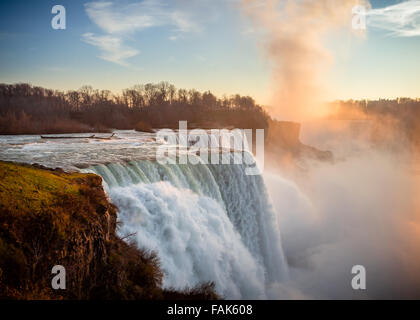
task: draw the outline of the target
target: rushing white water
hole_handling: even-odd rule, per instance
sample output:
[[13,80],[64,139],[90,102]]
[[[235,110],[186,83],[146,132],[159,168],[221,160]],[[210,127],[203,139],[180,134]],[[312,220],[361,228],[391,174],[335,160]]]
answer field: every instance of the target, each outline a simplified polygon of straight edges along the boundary
[[[46,140],[36,136],[0,136],[0,159],[22,162],[37,163],[50,167],[60,167],[66,169],[93,172],[103,177],[105,189],[111,199],[119,207],[119,219],[122,223],[119,233],[123,236],[134,233],[133,237],[139,246],[157,252],[164,273],[163,286],[182,289],[210,281],[215,283],[217,292],[227,298],[238,299],[261,298],[272,298],[270,288],[287,280],[288,276],[287,266],[282,249],[278,222],[266,189],[262,176],[246,176],[246,165],[228,164],[213,165],[199,164],[160,164],[153,159],[157,147],[164,142],[155,140],[153,134],[138,133],[131,131],[117,131],[117,139],[109,140],[84,139],[82,135],[71,135],[81,139],[62,139]],[[223,152],[230,156],[233,163],[233,153]]]
[[216,290],[226,298],[267,298],[266,286],[287,279],[287,266],[282,250],[278,224],[261,176],[247,176],[243,165],[162,165],[154,161],[142,160],[125,164],[96,165],[88,169],[104,177],[105,187],[112,200],[118,207],[122,226],[121,235],[134,233],[139,246],[154,250],[158,255],[165,273],[164,287],[184,288],[208,281],[215,282]]

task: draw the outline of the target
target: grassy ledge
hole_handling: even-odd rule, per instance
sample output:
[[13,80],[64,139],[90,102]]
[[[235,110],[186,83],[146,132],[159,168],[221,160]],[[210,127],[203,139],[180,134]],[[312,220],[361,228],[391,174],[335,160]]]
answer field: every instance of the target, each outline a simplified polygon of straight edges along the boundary
[[[204,284],[197,288],[187,289],[182,292],[161,289],[162,275],[157,257],[153,253],[138,249],[134,244],[128,244],[117,236],[117,208],[109,202],[103,190],[101,177],[93,174],[73,173],[66,173],[60,170],[53,170],[42,167],[0,161],[0,299],[187,299],[217,299],[213,284]],[[66,290],[52,290],[51,285],[51,270],[54,265],[63,265],[66,269]]]

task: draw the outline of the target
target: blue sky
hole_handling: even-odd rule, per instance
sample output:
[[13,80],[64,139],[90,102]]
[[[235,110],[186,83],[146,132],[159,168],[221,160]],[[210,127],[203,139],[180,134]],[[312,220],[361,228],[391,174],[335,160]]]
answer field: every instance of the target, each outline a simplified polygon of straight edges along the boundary
[[[135,1],[123,0],[95,1],[45,1],[2,0],[0,6],[0,82],[6,83],[25,82],[56,89],[76,89],[86,84],[101,89],[108,89],[117,93],[122,89],[140,83],[168,81],[180,87],[210,90],[218,95],[238,93],[254,96],[259,103],[266,103],[270,94],[270,65],[264,57],[257,35],[252,32],[251,22],[242,14],[237,0],[187,0],[161,1],[157,0]],[[344,98],[371,98],[405,96],[420,96],[420,58],[420,36],[390,36],[385,27],[373,28],[368,27],[366,38],[360,39],[350,36],[336,36],[329,44],[334,56],[334,63],[326,75],[332,88],[329,99]],[[54,30],[51,26],[51,8],[58,3],[66,8],[66,30]],[[394,5],[402,2],[393,0],[371,1],[373,9]]]

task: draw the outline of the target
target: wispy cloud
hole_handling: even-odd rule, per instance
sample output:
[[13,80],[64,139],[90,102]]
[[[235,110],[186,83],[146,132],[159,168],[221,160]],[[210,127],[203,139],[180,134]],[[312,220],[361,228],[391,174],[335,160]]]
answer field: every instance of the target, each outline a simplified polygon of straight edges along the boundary
[[181,11],[175,11],[170,14],[170,19],[172,23],[175,27],[175,31],[180,32],[190,32],[197,31],[199,28],[197,24],[193,22],[187,14]]
[[372,9],[367,11],[367,26],[373,27],[389,31],[391,36],[402,37],[407,37],[420,36],[420,0],[409,0],[382,8]]
[[123,66],[129,66],[127,59],[136,56],[139,51],[126,45],[127,38],[131,38],[132,34],[151,28],[165,26],[169,28],[172,33],[169,40],[178,40],[182,34],[199,30],[199,26],[195,23],[189,14],[173,7],[158,0],[144,0],[126,4],[111,2],[90,2],[85,5],[85,10],[88,16],[106,35],[98,35],[91,33],[86,33],[81,37],[84,41],[99,48],[103,53],[99,56],[105,60],[117,63]]
[[99,48],[102,52],[99,57],[107,61],[113,62],[118,64],[122,66],[129,66],[129,63],[125,60],[135,56],[140,52],[137,50],[124,45],[121,38],[110,35],[95,35],[92,33],[86,33],[82,35],[82,39],[86,42]]
[[152,27],[162,25],[163,21],[161,4],[156,1],[147,1],[127,4],[122,6],[112,2],[90,2],[85,5],[85,9],[88,17],[104,31],[111,34],[123,34],[130,33]]

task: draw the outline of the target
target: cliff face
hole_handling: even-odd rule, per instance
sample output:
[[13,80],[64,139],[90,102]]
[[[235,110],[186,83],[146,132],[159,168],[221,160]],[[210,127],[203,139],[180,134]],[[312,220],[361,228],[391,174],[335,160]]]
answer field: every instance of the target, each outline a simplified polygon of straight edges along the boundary
[[300,144],[299,138],[300,132],[300,124],[295,122],[281,121],[271,120],[269,123],[268,133],[266,139],[267,144],[274,147],[275,146],[286,149],[290,150],[291,152],[298,151]]
[[301,126],[299,123],[284,121],[269,120],[268,133],[265,142],[265,147],[269,157],[281,162],[285,157],[286,159],[307,157],[319,160],[332,160],[332,153],[328,151],[322,151],[310,146],[303,144],[300,140],[300,130]]
[[[179,298],[216,298],[211,284],[182,293],[161,290],[162,275],[157,258],[153,254],[145,252],[125,242],[116,235],[117,208],[109,203],[103,190],[101,177],[92,174],[70,173],[38,167],[0,162],[0,298],[5,299],[148,299]],[[63,265],[66,269],[66,290],[51,289],[52,269],[53,265]]]

